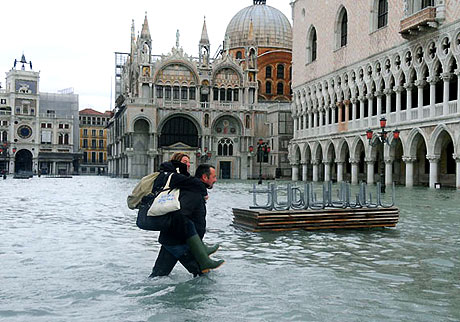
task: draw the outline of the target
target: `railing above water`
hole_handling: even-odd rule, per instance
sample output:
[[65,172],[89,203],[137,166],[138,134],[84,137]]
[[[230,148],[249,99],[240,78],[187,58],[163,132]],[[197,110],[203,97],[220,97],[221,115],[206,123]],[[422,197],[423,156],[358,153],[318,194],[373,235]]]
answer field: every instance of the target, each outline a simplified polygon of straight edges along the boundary
[[[392,185],[391,198],[391,203],[385,204],[382,198],[381,187],[380,183],[376,184],[375,203],[372,194],[368,188],[366,183],[359,184],[359,192],[352,198],[351,188],[349,183],[342,182],[338,186],[336,199],[333,198],[332,182],[324,182],[322,185],[322,198],[318,198],[316,193],[314,184],[310,182],[303,185],[303,189],[290,183],[285,186],[277,186],[276,183],[268,183],[267,187],[259,188],[254,184],[252,190],[248,191],[253,194],[253,206],[250,206],[251,209],[263,209],[271,211],[274,210],[278,211],[287,210],[326,209],[342,209],[349,208],[353,209],[364,208],[375,208],[379,207],[388,208],[393,207],[395,203],[395,184]],[[265,195],[267,200],[265,204],[260,205],[257,201],[257,195]],[[285,201],[279,201],[281,191],[285,197]]]

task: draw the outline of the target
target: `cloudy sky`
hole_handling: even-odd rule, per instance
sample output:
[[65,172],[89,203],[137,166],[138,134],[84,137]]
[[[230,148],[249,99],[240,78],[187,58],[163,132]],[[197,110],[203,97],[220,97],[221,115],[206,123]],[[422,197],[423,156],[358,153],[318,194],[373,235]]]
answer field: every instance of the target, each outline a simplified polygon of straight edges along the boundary
[[[253,0],[202,0],[192,1],[188,0],[150,1],[139,0],[106,2],[82,0],[78,1],[30,0],[15,1],[7,0],[2,2],[0,61],[0,82],[4,87],[6,74],[13,66],[14,59],[20,59],[22,54],[33,63],[33,69],[40,72],[40,92],[55,92],[59,90],[72,87],[79,96],[80,109],[91,107],[102,112],[111,108],[111,91],[114,79],[114,52],[129,52],[131,20],[135,21],[136,32],[140,31],[146,11],[153,42],[153,54],[167,54],[176,43],[176,30],[180,29],[180,44],[188,54],[196,56],[204,18],[205,15],[213,55],[224,39],[227,24],[238,11],[252,4]],[[282,11],[292,23],[290,0],[267,0],[267,4]]]

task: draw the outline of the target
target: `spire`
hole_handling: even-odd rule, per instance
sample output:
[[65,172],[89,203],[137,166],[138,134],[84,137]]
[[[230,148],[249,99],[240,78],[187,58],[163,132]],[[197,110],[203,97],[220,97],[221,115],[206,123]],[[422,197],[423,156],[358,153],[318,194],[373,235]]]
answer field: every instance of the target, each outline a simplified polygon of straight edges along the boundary
[[200,44],[209,44],[209,39],[207,31],[206,22],[206,17],[204,17],[204,21],[202,31],[200,42]]
[[142,28],[141,34],[141,38],[146,39],[151,39],[151,37],[149,29],[147,16],[147,12],[145,12],[145,16],[144,21]]
[[253,41],[254,39],[254,31],[252,18],[251,17],[249,28],[248,37],[248,41]]

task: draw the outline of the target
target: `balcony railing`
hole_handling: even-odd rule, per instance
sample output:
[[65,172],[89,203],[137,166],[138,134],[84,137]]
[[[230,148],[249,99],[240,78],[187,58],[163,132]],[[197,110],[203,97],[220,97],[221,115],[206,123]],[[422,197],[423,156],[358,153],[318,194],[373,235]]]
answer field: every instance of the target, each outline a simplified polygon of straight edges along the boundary
[[400,32],[403,37],[406,38],[423,30],[423,27],[430,27],[435,28],[437,27],[436,16],[436,7],[427,7],[415,13],[410,16],[405,18],[400,21]]

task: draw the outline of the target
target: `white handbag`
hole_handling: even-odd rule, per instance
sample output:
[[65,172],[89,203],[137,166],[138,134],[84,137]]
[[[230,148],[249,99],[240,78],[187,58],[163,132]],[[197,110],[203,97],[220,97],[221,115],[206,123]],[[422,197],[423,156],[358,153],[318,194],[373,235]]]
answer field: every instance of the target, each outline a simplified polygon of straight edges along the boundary
[[180,208],[179,196],[180,190],[176,188],[171,190],[169,186],[172,174],[170,174],[164,187],[162,191],[157,195],[148,211],[147,216],[161,216],[171,212],[179,210]]

